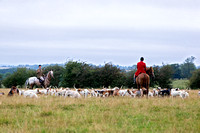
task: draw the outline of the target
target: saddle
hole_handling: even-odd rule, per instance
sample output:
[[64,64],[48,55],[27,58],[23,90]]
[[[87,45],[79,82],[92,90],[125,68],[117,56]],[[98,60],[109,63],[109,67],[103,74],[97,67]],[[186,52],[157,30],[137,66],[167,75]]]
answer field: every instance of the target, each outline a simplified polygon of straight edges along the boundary
[[[37,78],[41,84],[44,82],[44,81],[39,78]],[[44,78],[45,80],[45,77]]]

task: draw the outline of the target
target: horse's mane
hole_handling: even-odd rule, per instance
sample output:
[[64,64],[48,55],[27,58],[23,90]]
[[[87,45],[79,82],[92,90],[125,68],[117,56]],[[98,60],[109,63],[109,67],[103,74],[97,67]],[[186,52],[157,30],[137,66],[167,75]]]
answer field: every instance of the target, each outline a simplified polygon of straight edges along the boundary
[[45,84],[50,84],[51,76],[51,74],[52,70],[48,72],[46,77],[45,80]]
[[47,74],[47,78],[49,76],[52,71],[53,70],[49,71]]
[[152,70],[152,67],[147,67],[146,70],[147,72]]
[[149,74],[150,73],[154,73],[153,67],[151,67],[153,66],[149,67],[146,69],[146,73]]

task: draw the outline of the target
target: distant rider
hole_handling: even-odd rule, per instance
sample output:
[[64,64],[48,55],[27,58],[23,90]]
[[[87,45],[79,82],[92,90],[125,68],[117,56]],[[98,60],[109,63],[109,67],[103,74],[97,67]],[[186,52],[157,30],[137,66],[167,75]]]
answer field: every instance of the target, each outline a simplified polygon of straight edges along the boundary
[[136,83],[136,79],[139,74],[142,73],[146,73],[146,64],[142,61],[144,61],[144,59],[142,56],[140,59],[140,62],[137,63],[137,70],[135,74],[134,75],[134,85]]
[[44,80],[43,73],[41,67],[41,65],[39,65],[39,67],[36,72],[37,73],[37,77],[39,80],[41,84],[41,86],[45,87],[44,86]]

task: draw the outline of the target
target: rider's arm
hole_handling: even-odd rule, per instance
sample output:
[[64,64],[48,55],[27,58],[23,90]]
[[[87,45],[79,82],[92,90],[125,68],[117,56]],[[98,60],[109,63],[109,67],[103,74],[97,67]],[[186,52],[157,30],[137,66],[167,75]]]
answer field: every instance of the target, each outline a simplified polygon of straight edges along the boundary
[[39,68],[36,72],[37,74],[40,73],[40,69]]

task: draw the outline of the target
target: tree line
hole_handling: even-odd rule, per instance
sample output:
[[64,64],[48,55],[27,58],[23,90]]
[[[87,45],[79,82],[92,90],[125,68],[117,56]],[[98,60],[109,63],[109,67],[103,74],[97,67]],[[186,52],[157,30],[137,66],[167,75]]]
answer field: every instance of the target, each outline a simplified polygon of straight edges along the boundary
[[[44,67],[43,70],[45,74],[49,71],[53,69],[55,79],[52,80],[51,83],[52,86],[63,87],[74,87],[74,84],[78,88],[92,88],[90,87],[96,88],[107,87],[124,86],[129,88],[133,87],[136,88],[136,86],[133,82],[133,76],[136,71],[136,68],[128,71],[110,63],[107,63],[102,66],[97,66],[85,63],[86,62],[70,61],[63,66],[55,65]],[[194,63],[195,57],[188,57],[182,64],[163,64],[162,66],[158,66],[154,65],[153,67],[155,75],[155,79],[151,79],[151,87],[159,86],[163,88],[168,88],[172,87],[171,84],[173,79],[190,79],[190,88],[199,88],[200,86],[199,82],[200,78],[200,70],[196,68]],[[36,76],[36,71],[31,69],[23,68],[17,68],[17,70],[11,74],[4,75],[4,76],[0,75],[0,84],[8,88],[14,85],[17,86],[23,87],[26,80],[27,79],[32,76]]]

